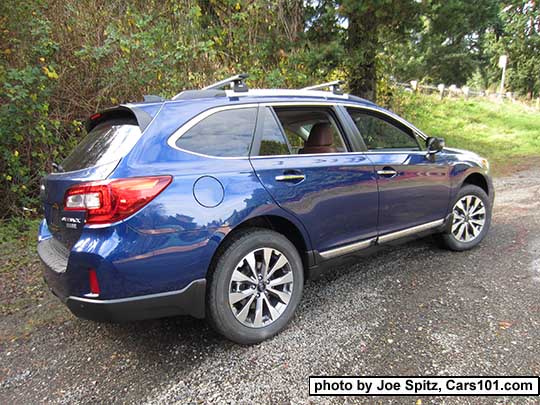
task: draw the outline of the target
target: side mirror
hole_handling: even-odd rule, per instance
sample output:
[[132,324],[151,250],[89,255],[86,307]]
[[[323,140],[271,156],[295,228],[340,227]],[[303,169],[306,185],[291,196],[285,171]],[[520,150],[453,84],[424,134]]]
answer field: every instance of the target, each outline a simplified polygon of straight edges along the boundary
[[428,156],[433,155],[441,151],[442,151],[445,146],[445,142],[444,138],[429,137],[426,141],[427,151]]

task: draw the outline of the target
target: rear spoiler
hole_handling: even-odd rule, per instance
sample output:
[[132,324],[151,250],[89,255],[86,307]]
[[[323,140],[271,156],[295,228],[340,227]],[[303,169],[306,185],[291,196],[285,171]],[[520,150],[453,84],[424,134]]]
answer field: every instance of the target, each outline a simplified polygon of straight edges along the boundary
[[146,106],[126,105],[121,105],[103,110],[90,116],[85,123],[85,128],[88,133],[98,124],[106,120],[116,118],[135,118],[142,132],[145,130],[159,110],[162,105],[156,104]]

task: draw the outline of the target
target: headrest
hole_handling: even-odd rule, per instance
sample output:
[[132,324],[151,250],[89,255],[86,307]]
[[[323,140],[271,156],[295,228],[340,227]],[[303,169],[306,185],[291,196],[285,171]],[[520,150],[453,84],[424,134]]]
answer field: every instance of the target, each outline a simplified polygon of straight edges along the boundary
[[327,123],[316,123],[312,128],[309,136],[305,144],[306,147],[321,146],[328,146],[332,145],[333,141],[333,133],[331,125]]

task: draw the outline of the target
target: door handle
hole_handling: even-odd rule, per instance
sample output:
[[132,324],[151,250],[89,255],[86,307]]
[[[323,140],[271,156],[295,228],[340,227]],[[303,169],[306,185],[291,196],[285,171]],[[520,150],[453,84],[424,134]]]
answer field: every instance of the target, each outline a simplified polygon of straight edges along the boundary
[[382,177],[386,177],[390,178],[395,176],[398,174],[397,171],[389,167],[386,167],[381,170],[377,170],[377,174]]
[[305,179],[305,175],[301,174],[286,174],[282,175],[279,175],[275,177],[276,182],[277,181],[292,182],[297,182],[301,181]]

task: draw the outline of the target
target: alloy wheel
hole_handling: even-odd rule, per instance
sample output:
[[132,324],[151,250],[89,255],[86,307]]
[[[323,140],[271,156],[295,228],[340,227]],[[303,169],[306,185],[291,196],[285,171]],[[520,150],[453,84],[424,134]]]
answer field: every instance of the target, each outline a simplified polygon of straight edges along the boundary
[[466,195],[457,201],[453,208],[453,215],[452,234],[459,242],[471,242],[479,236],[484,227],[486,219],[486,210],[484,204],[480,198],[474,195]]
[[292,296],[294,277],[289,262],[283,253],[276,249],[267,247],[253,250],[241,260],[233,271],[229,287],[229,303],[232,311],[237,320],[246,326],[254,328],[265,327],[277,320],[283,313],[287,307]]

